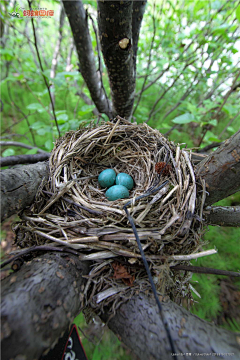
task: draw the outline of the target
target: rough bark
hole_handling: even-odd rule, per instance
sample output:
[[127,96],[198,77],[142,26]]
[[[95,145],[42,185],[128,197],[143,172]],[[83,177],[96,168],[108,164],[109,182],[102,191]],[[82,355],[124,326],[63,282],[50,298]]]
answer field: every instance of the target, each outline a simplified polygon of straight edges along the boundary
[[46,153],[34,154],[30,154],[11,156],[5,157],[1,157],[0,160],[0,167],[11,166],[19,164],[33,164],[42,161],[46,160],[50,157],[50,153],[44,152]]
[[[133,6],[133,1],[98,1],[98,19],[99,33],[104,60],[107,67],[111,91],[113,107],[113,116],[119,115],[128,119],[131,117],[133,106],[135,90],[136,70],[135,72],[136,58],[134,54],[137,50],[137,44],[134,45],[133,40],[135,41],[138,38],[141,19],[138,22],[134,23],[134,29],[135,33],[133,35],[133,28],[132,24],[133,18],[133,10],[141,8],[141,6]],[[136,19],[137,10],[134,13]]]
[[[15,359],[20,358],[26,360],[38,359],[42,354],[47,352],[57,341],[70,324],[73,319],[80,311],[83,298],[84,281],[81,276],[89,272],[89,263],[81,263],[77,257],[68,253],[62,254],[50,253],[38,257],[23,265],[18,272],[13,273],[2,281],[2,354],[4,359]],[[170,348],[154,299],[140,293],[119,308],[113,318],[106,311],[102,317],[105,322],[109,319],[108,325],[128,347],[132,349],[141,359],[172,359]],[[186,310],[167,299],[161,299],[164,313],[169,323],[172,336],[178,353],[193,353],[188,359],[195,359],[194,353],[230,353],[233,360],[240,358],[240,334],[232,333],[223,329],[218,328],[212,324],[200,319]],[[197,356],[201,359],[205,356]]]
[[[176,349],[179,358],[194,359],[199,359],[214,358],[214,354],[224,354],[219,358],[229,358],[236,360],[240,358],[240,341],[239,334],[228,331],[217,327],[213,324],[207,322],[190,313],[185,309],[168,300],[161,299],[164,313],[169,323],[171,332]],[[154,360],[169,360],[173,358],[164,328],[159,315],[155,300],[142,294],[135,296],[129,301],[121,306],[114,317],[109,320],[108,325],[111,330],[131,349],[143,360],[149,359]],[[104,314],[103,317],[105,321],[109,318],[109,314]]]
[[31,262],[25,263],[19,271],[6,278],[2,282],[2,302],[1,323],[2,327],[1,336],[1,350],[3,359],[20,359],[29,360],[38,359],[43,353],[48,351],[72,322],[74,318],[80,311],[83,298],[82,291],[84,287],[85,280],[82,278],[82,274],[87,274],[89,270],[87,262],[81,263],[76,256],[69,254],[62,254],[50,253],[41,256],[32,260]]
[[240,206],[209,206],[204,213],[204,216],[207,223],[211,225],[230,226],[236,227],[240,227]]
[[33,165],[27,165],[23,166],[13,169],[7,169],[0,172],[1,192],[1,222],[5,219],[32,204],[38,188],[41,182],[44,177],[48,178],[49,171],[48,162],[40,162]]
[[198,164],[196,174],[201,177],[205,179],[206,183],[206,189],[209,193],[206,199],[205,205],[211,205],[218,201],[227,197],[230,195],[235,193],[240,190],[240,130],[226,141],[215,151]]
[[142,21],[146,6],[147,2],[148,1],[134,1],[133,4],[132,24],[132,29],[133,47],[134,65],[136,71],[136,62],[138,46],[138,42],[140,31]]
[[88,27],[88,20],[86,12],[81,1],[77,0],[78,1],[63,1],[64,8],[69,20],[74,39],[80,65],[80,71],[86,83],[91,95],[91,97],[99,112],[104,113],[110,118],[112,117],[111,105],[105,94],[102,83],[96,68],[95,62],[94,51],[93,53],[92,43]]

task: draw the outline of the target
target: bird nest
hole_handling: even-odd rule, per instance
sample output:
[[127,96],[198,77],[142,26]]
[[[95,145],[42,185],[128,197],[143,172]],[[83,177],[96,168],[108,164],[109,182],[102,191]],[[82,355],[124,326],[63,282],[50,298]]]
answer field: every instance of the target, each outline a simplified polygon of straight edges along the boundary
[[[187,264],[201,250],[202,215],[205,192],[201,180],[196,181],[190,153],[168,141],[162,134],[145,124],[136,125],[117,116],[116,123],[108,122],[101,125],[70,132],[56,142],[49,161],[50,178],[42,183],[33,206],[22,214],[22,220],[16,227],[18,245],[25,247],[45,244],[74,249],[82,260],[89,260],[93,261],[84,292],[86,303],[97,309],[103,309],[103,306],[111,305],[112,310],[139,290],[147,292],[151,289],[132,228],[123,207],[126,205],[135,225],[158,292],[167,295],[178,303],[182,297],[188,295],[191,299],[189,280],[189,273],[170,270],[174,265]],[[117,173],[123,172],[131,175],[134,180],[134,187],[130,192],[129,198],[110,201],[105,197],[105,190],[99,187],[98,176],[105,168],[112,168]]]

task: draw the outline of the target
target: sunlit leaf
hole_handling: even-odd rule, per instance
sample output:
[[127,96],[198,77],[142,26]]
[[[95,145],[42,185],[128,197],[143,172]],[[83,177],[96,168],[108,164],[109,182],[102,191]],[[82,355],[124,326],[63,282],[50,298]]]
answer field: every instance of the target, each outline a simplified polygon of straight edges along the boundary
[[4,150],[2,154],[2,158],[3,157],[13,156],[15,154],[15,150],[11,148],[7,148],[9,149]]
[[191,113],[186,113],[184,114],[179,116],[173,119],[172,122],[178,124],[186,124],[191,122],[194,121],[195,118],[194,117]]

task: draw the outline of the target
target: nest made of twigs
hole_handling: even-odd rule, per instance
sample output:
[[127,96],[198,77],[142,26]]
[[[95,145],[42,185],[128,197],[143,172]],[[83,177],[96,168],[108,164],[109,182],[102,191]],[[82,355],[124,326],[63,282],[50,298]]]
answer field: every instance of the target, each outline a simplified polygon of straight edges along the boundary
[[[126,299],[138,290],[149,290],[150,288],[133,231],[129,223],[123,206],[130,201],[128,210],[134,221],[158,290],[171,296],[175,301],[183,295],[190,294],[188,285],[189,277],[184,274],[171,272],[170,267],[190,260],[187,255],[197,252],[200,248],[201,222],[204,198],[201,182],[197,186],[190,153],[168,141],[162,134],[145,124],[138,125],[126,121],[118,117],[116,123],[108,122],[102,125],[82,129],[75,132],[70,132],[57,141],[49,161],[50,171],[50,178],[42,184],[33,206],[21,216],[23,221],[17,225],[18,243],[21,247],[45,244],[56,244],[73,248],[78,251],[82,260],[94,260],[94,265],[89,276],[85,292],[88,303],[98,308],[110,303],[116,307],[120,298]],[[134,180],[134,187],[128,198],[109,202],[105,196],[106,189],[101,189],[98,183],[98,173],[107,168],[113,168],[117,173],[124,172],[132,176]],[[156,189],[167,180],[169,182],[159,190],[150,192],[149,189]]]

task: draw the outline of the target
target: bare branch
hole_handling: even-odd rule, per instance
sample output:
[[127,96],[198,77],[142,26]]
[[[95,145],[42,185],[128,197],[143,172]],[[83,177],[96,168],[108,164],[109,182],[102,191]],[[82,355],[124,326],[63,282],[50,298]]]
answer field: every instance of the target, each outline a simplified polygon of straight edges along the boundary
[[25,144],[25,143],[10,141],[0,141],[0,146],[15,146],[22,147],[28,149],[36,149],[38,153],[45,153],[46,155],[46,151],[43,150],[39,148]]
[[1,157],[0,160],[0,167],[11,166],[21,164],[32,164],[36,163],[40,161],[48,160],[49,156],[50,158],[50,153],[44,152],[45,153],[35,154],[30,154],[11,156],[5,157]]
[[106,97],[103,87],[96,68],[94,54],[90,35],[88,27],[87,16],[86,12],[84,9],[82,2],[80,0],[76,1],[63,1],[63,4],[70,23],[80,64],[80,70],[90,92],[93,101],[97,108],[100,113],[104,113],[110,118],[112,118],[112,114],[111,107],[109,101]]
[[214,225],[227,226],[240,227],[240,206],[208,206],[205,212],[204,213],[207,224]]

